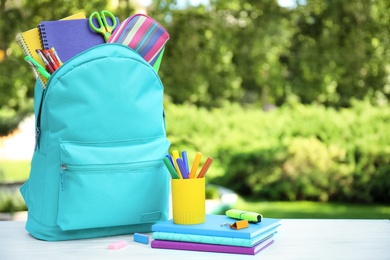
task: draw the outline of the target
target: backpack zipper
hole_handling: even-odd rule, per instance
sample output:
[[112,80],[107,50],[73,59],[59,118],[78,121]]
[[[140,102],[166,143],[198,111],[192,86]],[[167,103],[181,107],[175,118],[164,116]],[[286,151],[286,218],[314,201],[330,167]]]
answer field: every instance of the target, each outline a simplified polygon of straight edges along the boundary
[[37,151],[39,148],[40,136],[41,132],[40,128],[41,120],[41,113],[46,90],[47,89],[43,88],[38,112],[37,115],[36,124],[35,141],[35,146],[34,150]]
[[103,173],[108,171],[129,171],[133,172],[138,171],[147,171],[157,169],[163,166],[163,160],[159,161],[155,161],[137,163],[117,164],[110,164],[88,165],[76,165],[61,163],[60,167],[61,171],[60,177],[61,187],[62,192],[66,187],[66,172],[75,174],[79,173],[83,174],[88,173],[92,174],[97,173]]

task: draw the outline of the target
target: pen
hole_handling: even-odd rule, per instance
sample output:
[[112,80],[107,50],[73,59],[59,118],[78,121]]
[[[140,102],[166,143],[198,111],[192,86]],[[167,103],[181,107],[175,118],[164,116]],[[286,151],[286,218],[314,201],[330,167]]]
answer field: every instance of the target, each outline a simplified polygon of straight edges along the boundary
[[49,63],[47,59],[41,50],[37,49],[36,51],[38,55],[39,55],[41,59],[44,63],[46,67],[46,69],[50,72],[48,73],[53,73],[54,71],[54,70]]
[[183,179],[188,179],[189,175],[188,177],[189,174],[184,163],[183,159],[182,158],[178,158],[176,159],[177,163],[177,164],[180,169]]
[[199,173],[198,177],[196,178],[203,178],[207,172],[207,171],[209,168],[213,160],[210,156],[206,161]]
[[48,79],[50,76],[50,75],[37,61],[30,56],[25,56],[24,60],[27,62],[32,66],[43,76]]
[[171,155],[169,154],[166,155],[166,156],[170,161],[173,167],[174,167],[174,163]]
[[183,150],[182,153],[182,158],[187,171],[188,173],[189,171],[188,159],[187,154],[185,150]]
[[179,156],[178,150],[174,150],[173,152],[172,150],[172,155],[174,164],[176,171],[178,174],[181,179],[182,177],[182,175],[180,170],[177,164],[177,158],[181,158]]
[[59,66],[63,66],[61,65],[63,64],[58,55],[54,47],[52,47],[51,50],[55,57],[58,62]]
[[164,163],[166,166],[173,180],[174,179],[180,179],[180,178],[176,172],[170,161],[168,157],[164,157],[163,159]]
[[190,173],[190,177],[188,178],[195,178],[196,174],[200,161],[202,157],[202,153],[198,152],[197,152],[195,157]]
[[50,50],[46,49],[44,50],[43,51],[43,52],[47,58],[48,61],[52,67],[54,71],[58,69],[59,67],[53,58],[54,55],[52,54]]

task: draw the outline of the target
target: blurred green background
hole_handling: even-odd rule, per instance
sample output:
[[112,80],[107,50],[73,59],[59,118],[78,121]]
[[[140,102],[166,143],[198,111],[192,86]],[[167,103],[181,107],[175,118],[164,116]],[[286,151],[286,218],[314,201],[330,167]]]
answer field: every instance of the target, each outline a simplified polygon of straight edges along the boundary
[[[168,137],[172,143],[171,149],[187,150],[191,162],[197,151],[215,159],[207,175],[207,182],[232,189],[240,197],[234,207],[260,212],[270,217],[335,218],[390,218],[390,108],[388,100],[390,95],[390,2],[386,0],[366,1],[320,0],[290,1],[288,7],[276,0],[228,0],[193,1],[165,0],[135,1],[126,0],[106,1],[95,0],[87,1],[22,1],[0,0],[0,137],[12,134],[21,120],[32,113],[34,77],[15,39],[17,33],[36,27],[43,20],[57,20],[82,10],[88,15],[95,10],[109,9],[122,20],[137,12],[147,13],[167,29],[171,37],[167,44],[159,74],[165,87],[165,107]],[[0,182],[24,181],[28,176],[29,162],[0,159]],[[25,207],[19,193],[10,193],[2,188],[0,192],[0,211],[17,211]],[[210,196],[218,199],[218,193],[209,192]]]

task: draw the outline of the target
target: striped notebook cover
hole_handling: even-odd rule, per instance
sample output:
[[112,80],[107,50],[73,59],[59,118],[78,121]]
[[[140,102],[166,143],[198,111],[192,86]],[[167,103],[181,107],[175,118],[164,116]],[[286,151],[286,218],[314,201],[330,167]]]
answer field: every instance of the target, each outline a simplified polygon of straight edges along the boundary
[[136,14],[124,20],[114,32],[108,41],[110,43],[119,43],[128,46],[138,52],[149,64],[153,66],[155,64],[163,50],[164,46],[169,39],[169,35],[167,31],[157,22],[153,19],[145,15],[141,14]]

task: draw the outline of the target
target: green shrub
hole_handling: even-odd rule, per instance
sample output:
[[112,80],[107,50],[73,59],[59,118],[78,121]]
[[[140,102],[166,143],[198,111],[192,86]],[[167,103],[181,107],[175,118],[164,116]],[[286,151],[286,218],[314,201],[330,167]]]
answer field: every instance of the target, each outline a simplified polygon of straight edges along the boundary
[[268,112],[252,109],[245,109],[237,105],[228,104],[222,108],[210,110],[200,109],[193,106],[166,104],[166,113],[168,136],[172,143],[171,149],[188,150],[190,163],[196,151],[201,151],[206,156],[210,156],[215,159],[207,175],[210,182],[228,187],[243,196],[248,196],[259,199],[288,200],[340,201],[357,202],[390,202],[390,179],[385,177],[390,175],[390,136],[387,131],[390,120],[390,107],[376,107],[364,102],[356,102],[353,108],[337,110],[314,105],[309,106],[297,105],[293,107],[285,106]]

